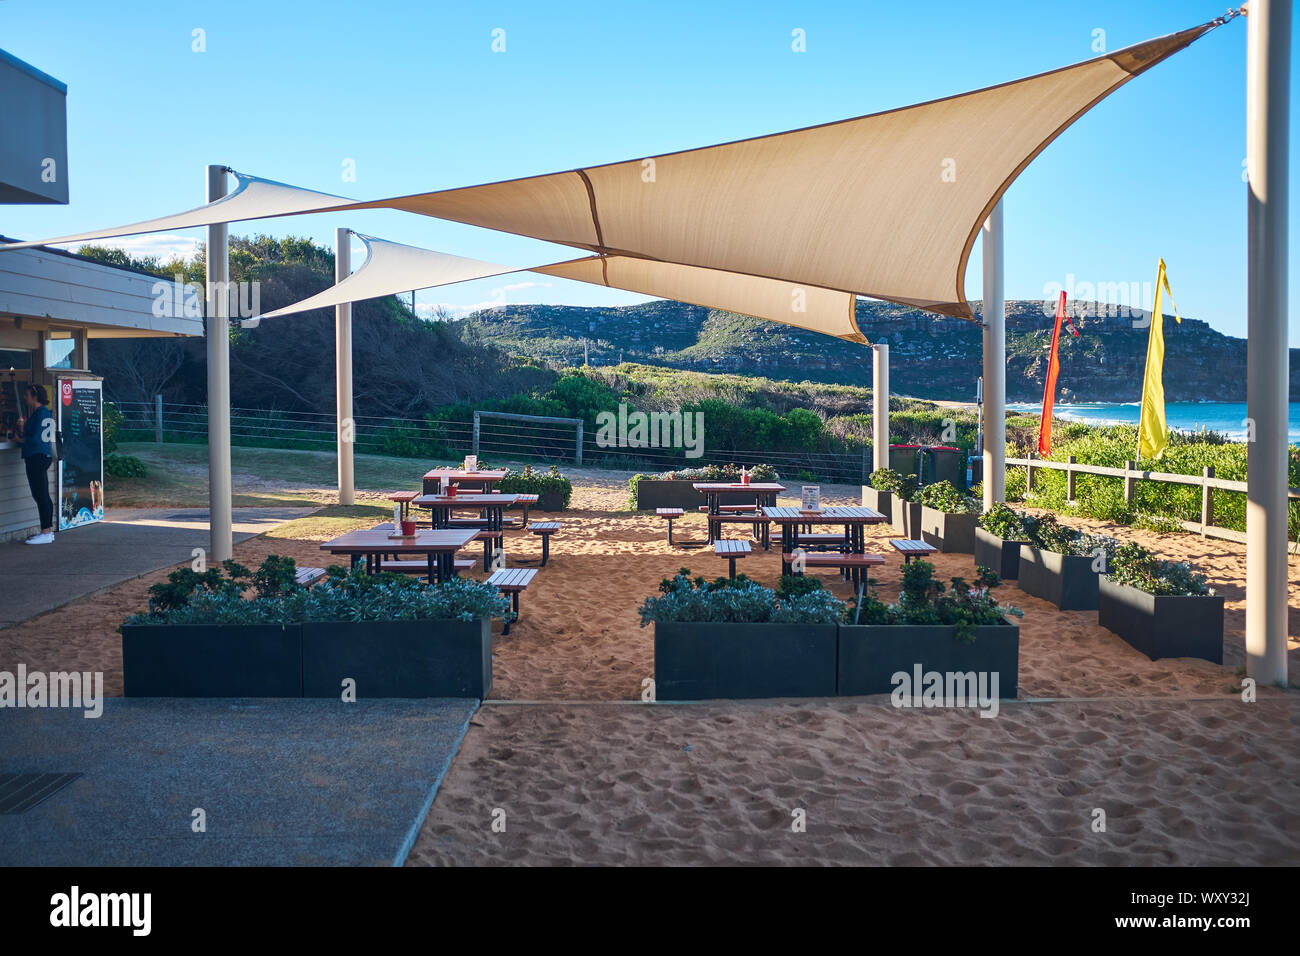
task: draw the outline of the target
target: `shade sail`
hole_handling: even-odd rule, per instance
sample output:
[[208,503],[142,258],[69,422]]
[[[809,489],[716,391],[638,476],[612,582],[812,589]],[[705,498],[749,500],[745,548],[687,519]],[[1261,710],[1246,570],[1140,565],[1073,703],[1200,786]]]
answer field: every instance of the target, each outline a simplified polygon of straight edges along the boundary
[[[163,219],[47,241],[66,242],[238,220],[347,209],[394,208],[582,248],[606,256],[629,284],[601,283],[689,301],[733,299],[750,304],[736,310],[820,331],[848,327],[824,316],[838,308],[831,293],[867,295],[962,318],[974,318],[963,292],[966,265],[980,226],[1018,173],[1066,128],[1112,91],[1221,24],[1221,19],[1061,69],[966,94],[819,126],[697,149],[497,183],[358,202],[244,176],[236,193],[208,206]],[[825,307],[803,313],[776,308],[773,281],[817,289]],[[646,265],[646,261],[716,271],[705,275]]]
[[316,212],[354,202],[347,198],[297,187],[229,170],[237,181],[236,189],[220,199],[184,212],[126,225],[43,240],[0,245],[0,251],[167,231],[215,224]]
[[352,208],[394,208],[612,254],[622,254],[857,293],[964,318],[974,317],[964,295],[965,266],[981,224],[1019,172],[1067,127],[1109,93],[1214,28],[1215,21],[1055,71],[985,89],[901,109],[743,141],[547,175],[355,204]]
[[427,288],[522,271],[518,268],[479,261],[357,234],[366,247],[367,257],[361,266],[342,281],[318,294],[259,317],[271,318],[418,289]]
[[865,342],[853,321],[855,296],[846,293],[693,267],[619,256],[596,256],[525,269],[478,261],[358,234],[368,253],[361,266],[341,282],[316,295],[259,317],[274,318],[402,292],[525,271],[616,288],[796,325],[859,342]]

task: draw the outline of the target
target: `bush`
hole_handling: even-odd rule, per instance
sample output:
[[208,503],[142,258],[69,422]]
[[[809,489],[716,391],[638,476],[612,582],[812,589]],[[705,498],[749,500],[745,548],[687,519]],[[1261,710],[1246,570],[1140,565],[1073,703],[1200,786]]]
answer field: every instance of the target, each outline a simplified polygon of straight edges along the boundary
[[136,456],[109,454],[103,458],[103,470],[106,477],[121,478],[143,478],[147,476],[147,470],[145,464]]
[[1149,550],[1135,543],[1128,543],[1119,547],[1109,564],[1109,575],[1115,583],[1123,584],[1154,595],[1212,595],[1213,591],[1208,587],[1206,577],[1195,572],[1190,564],[1157,559]]
[[890,493],[903,500],[910,501],[917,492],[919,488],[916,476],[899,474],[895,469],[886,468],[873,471],[868,479],[868,484],[877,490]]
[[994,504],[989,510],[981,515],[978,521],[980,527],[1001,538],[1013,541],[1030,541],[1030,531],[1027,523],[1028,515],[1010,508],[1004,503],[999,502]]
[[925,486],[917,491],[911,500],[931,509],[950,514],[979,514],[980,504],[970,497],[962,495],[950,481],[945,479]]
[[660,585],[660,596],[647,598],[640,609],[641,624],[677,622],[726,623],[839,623],[844,617],[847,605],[820,587],[784,585],[784,597],[741,574],[734,579],[719,578],[711,583],[701,576],[691,579],[689,568],[683,568],[672,578],[663,580]]
[[560,473],[557,465],[551,465],[548,471],[544,472],[535,471],[531,465],[526,465],[522,471],[508,470],[498,487],[502,493],[513,494],[535,494],[542,495],[554,493],[561,495],[561,510],[566,509],[570,502],[573,490],[571,480]]
[[[119,438],[124,422],[124,416],[113,402],[104,402],[102,410],[102,451],[107,456],[116,451]],[[117,477],[134,477],[129,474]]]
[[1060,524],[1055,515],[1050,514],[1039,517],[1023,515],[1029,543],[1041,549],[1069,556],[1104,556],[1107,567],[1120,547],[1120,542],[1112,537],[1088,533]]
[[988,568],[977,567],[977,579],[973,587],[960,577],[952,577],[950,589],[934,580],[934,564],[923,560],[914,560],[904,565],[902,585],[899,599],[894,605],[885,605],[872,594],[864,601],[860,623],[890,625],[938,625],[953,626],[955,639],[969,643],[975,639],[974,630],[980,626],[1002,624],[1007,615],[1021,617],[1024,613],[1018,608],[997,604],[991,593],[999,584],[998,576]]

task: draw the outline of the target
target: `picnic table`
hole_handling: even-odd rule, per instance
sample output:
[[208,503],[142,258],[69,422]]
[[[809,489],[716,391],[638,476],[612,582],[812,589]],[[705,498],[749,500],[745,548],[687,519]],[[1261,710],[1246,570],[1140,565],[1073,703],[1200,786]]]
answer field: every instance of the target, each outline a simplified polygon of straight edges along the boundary
[[378,568],[383,555],[426,555],[429,583],[442,582],[456,575],[455,554],[475,539],[477,532],[472,529],[419,530],[414,538],[398,539],[390,537],[393,532],[359,530],[351,531],[322,544],[321,550],[334,554],[348,554],[352,569],[364,559],[368,573],[374,573]]
[[432,527],[436,529],[452,527],[452,511],[457,508],[472,508],[479,511],[481,517],[473,523],[488,530],[501,530],[504,525],[504,509],[515,504],[520,496],[511,494],[471,494],[454,495],[426,494],[413,497],[411,504],[431,511]]
[[486,493],[490,491],[492,486],[503,480],[506,475],[506,470],[482,470],[468,471],[446,467],[430,469],[423,477],[423,490],[426,495],[445,491],[445,485],[450,482],[454,482],[458,485],[472,485],[475,490]]
[[[874,509],[860,506],[825,507],[816,512],[807,512],[795,507],[767,507],[762,510],[766,517],[781,527],[783,555],[793,553],[800,547],[800,527],[815,525],[840,525],[843,529],[843,539],[837,542],[845,553],[862,555],[865,551],[865,525],[885,522],[885,516]],[[783,574],[790,574],[790,565],[783,559]],[[826,543],[819,539],[818,544]]]
[[785,486],[774,482],[697,482],[692,484],[693,489],[703,494],[706,498],[708,521],[707,542],[711,543],[720,537],[720,522],[714,517],[722,514],[721,495],[728,494],[754,495],[754,511],[758,512],[765,506],[775,506],[778,493],[786,491]]

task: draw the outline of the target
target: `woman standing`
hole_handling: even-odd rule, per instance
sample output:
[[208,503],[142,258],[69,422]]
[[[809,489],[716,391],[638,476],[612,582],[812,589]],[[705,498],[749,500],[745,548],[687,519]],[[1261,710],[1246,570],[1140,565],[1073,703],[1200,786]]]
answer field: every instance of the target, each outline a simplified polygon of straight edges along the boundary
[[22,453],[30,489],[38,508],[41,532],[25,542],[32,545],[54,543],[53,522],[54,506],[49,493],[47,472],[54,459],[55,422],[47,405],[48,397],[43,385],[34,383],[27,386],[24,397],[29,413],[22,425],[24,438]]

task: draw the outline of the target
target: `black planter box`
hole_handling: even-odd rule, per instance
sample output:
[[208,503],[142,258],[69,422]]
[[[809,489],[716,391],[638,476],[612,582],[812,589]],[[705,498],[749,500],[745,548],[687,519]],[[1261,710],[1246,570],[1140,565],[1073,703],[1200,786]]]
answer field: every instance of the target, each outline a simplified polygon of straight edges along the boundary
[[971,554],[974,550],[977,515],[962,513],[946,513],[923,505],[921,509],[919,538],[936,547],[943,553]]
[[655,687],[657,700],[687,700],[832,696],[836,695],[837,624],[781,624],[693,623],[656,623],[655,628]]
[[1023,542],[1002,538],[976,525],[975,533],[974,560],[976,565],[987,567],[996,572],[1001,580],[1015,580],[1019,577],[1020,551]]
[[300,625],[132,625],[122,627],[124,691],[126,697],[302,697],[301,645],[302,630]]
[[347,678],[354,678],[357,698],[415,698],[434,697],[485,698],[490,691],[492,642],[489,619],[468,622],[424,620],[371,622],[319,622],[302,624],[302,697],[338,698],[342,693],[342,681]]
[[1093,569],[1094,558],[1090,556],[1067,556],[1026,545],[1021,545],[1017,586],[1026,593],[1046,600],[1063,610],[1096,610],[1098,606],[1098,572]]
[[[700,479],[680,480],[652,479],[644,478],[638,481],[636,494],[637,510],[653,510],[659,508],[682,508],[689,513],[708,503],[706,497],[692,487]],[[725,493],[720,495],[720,504],[753,504],[756,496],[752,493]]]
[[1107,576],[1101,576],[1099,586],[1099,623],[1153,660],[1164,658],[1195,657],[1222,664],[1224,617],[1224,598],[1220,596],[1196,596],[1154,595],[1113,581]]
[[1015,698],[1018,691],[1018,626],[1010,624],[977,627],[972,644],[956,640],[953,626],[911,625],[844,625],[839,627],[838,694],[846,696],[891,693],[895,688],[892,675],[901,671],[911,676],[919,663],[923,672],[998,674],[998,698]]
[[907,539],[919,540],[921,531],[921,519],[922,505],[895,498],[893,505],[893,513],[891,524],[895,531]]
[[537,503],[532,506],[533,510],[538,510],[546,512],[558,512],[564,510],[563,496],[563,492],[546,492],[539,495],[539,499]]
[[893,496],[891,492],[879,490],[865,484],[862,488],[862,498],[863,506],[870,508],[884,515],[886,523],[893,524]]

